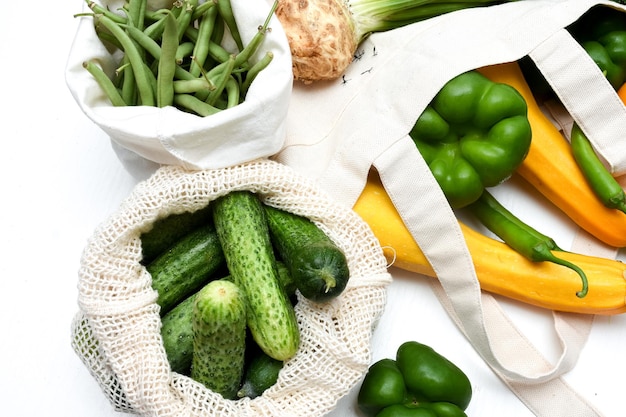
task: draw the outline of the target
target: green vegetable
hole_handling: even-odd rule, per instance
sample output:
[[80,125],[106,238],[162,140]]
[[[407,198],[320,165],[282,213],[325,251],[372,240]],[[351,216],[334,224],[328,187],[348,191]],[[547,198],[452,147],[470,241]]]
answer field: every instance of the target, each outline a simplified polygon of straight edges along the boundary
[[246,367],[243,380],[241,387],[237,393],[238,398],[248,397],[253,398],[262,395],[264,391],[274,385],[277,381],[280,370],[283,368],[284,362],[270,357],[261,350],[259,348],[253,355]]
[[228,280],[217,280],[210,283],[198,292],[194,300],[193,317],[193,351],[191,371],[191,377],[213,391],[220,394],[226,399],[235,399],[243,375],[246,340],[246,301],[245,296],[238,286]]
[[[162,324],[161,333],[168,360],[172,371],[185,375],[189,375],[192,360],[193,346],[193,339],[192,320],[193,306],[196,292],[182,301],[161,318]],[[295,291],[295,287],[284,264],[278,261],[277,266],[279,277],[281,284],[286,290],[288,297],[293,297]],[[221,279],[232,281],[232,277],[228,276]]]
[[148,264],[171,247],[186,235],[190,233],[202,225],[211,221],[211,212],[209,206],[194,212],[185,212],[177,214],[172,214],[161,218],[154,222],[151,229],[141,234],[142,252],[142,264]]
[[576,295],[582,298],[588,293],[588,282],[585,272],[576,265],[554,255],[553,251],[559,249],[552,239],[542,234],[520,221],[494,198],[486,189],[479,199],[468,206],[469,211],[480,220],[483,224],[517,252],[534,262],[549,261],[564,266],[573,270],[580,276],[582,283],[582,288]]
[[308,219],[283,210],[265,206],[269,228],[273,243],[282,260],[287,267],[296,286],[303,296],[314,301],[327,301],[339,295],[345,288],[349,279],[349,271],[346,257],[341,249],[314,223]]
[[358,393],[358,407],[368,417],[466,417],[464,411],[469,404],[472,396],[472,388],[469,379],[461,369],[430,347],[414,341],[404,343],[398,348],[395,359],[382,359],[370,366]]
[[295,304],[296,299],[295,299],[297,287],[288,269],[284,263],[280,261],[277,261],[277,265],[278,275],[279,281],[287,296],[291,301],[292,299],[292,304]]
[[[590,185],[594,192],[606,207],[617,209],[626,213],[626,194],[619,183],[605,167],[595,152],[589,140],[577,124],[574,124],[571,133],[570,143],[573,155],[584,176]],[[626,48],[626,41],[624,45]]]
[[322,80],[332,80],[341,77],[354,58],[360,43],[372,33],[386,31],[450,12],[472,7],[493,5],[517,0],[461,0],[457,1],[427,0],[412,1],[400,0],[334,0],[319,2],[313,1],[303,2],[299,0],[282,0],[275,12],[286,32],[292,53],[294,77],[306,83]]
[[[121,58],[115,73],[107,76],[96,61],[84,62],[84,67],[89,71],[113,105],[175,106],[181,110],[204,117],[235,106],[244,101],[249,85],[261,71],[269,65],[272,55],[269,51],[262,59],[253,58],[262,45],[277,3],[273,5],[264,22],[258,26],[258,31],[247,45],[242,43],[230,0],[211,0],[200,3],[196,0],[186,0],[173,2],[172,9],[148,10],[146,0],[127,0],[117,14],[89,0],[85,0],[93,13],[81,13],[74,16],[93,16],[97,36],[111,48],[119,50]],[[229,52],[221,44],[226,30],[235,42],[236,51]],[[208,86],[193,91],[178,91],[181,87],[176,81],[196,81],[183,87],[187,90],[192,86]]]
[[173,83],[176,65],[176,54],[179,44],[177,20],[171,12],[166,14],[164,30],[162,38],[161,50],[161,56],[158,62],[156,98],[156,104],[159,108],[173,105],[174,92]]
[[234,281],[245,293],[248,303],[248,326],[256,342],[266,354],[277,360],[287,360],[295,354],[299,345],[299,331],[293,307],[279,281],[275,257],[271,243],[263,206],[257,195],[248,191],[234,191],[215,200],[213,204],[213,217],[218,236],[222,246],[228,268]]
[[[597,7],[590,10],[569,28],[573,35],[602,71],[611,85],[617,90],[626,83],[626,13],[605,7]],[[622,187],[602,163],[588,139],[576,123],[571,130],[571,147],[575,160],[592,189],[605,206],[626,212],[626,195]]]
[[117,40],[120,44],[124,51],[125,55],[128,59],[140,98],[139,104],[149,106],[155,106],[155,92],[151,85],[149,78],[150,75],[142,58],[142,54],[122,27],[106,16],[98,16],[98,23],[108,30]]
[[617,91],[626,81],[626,13],[607,7],[594,7],[568,28],[568,29],[603,72],[610,83]]
[[152,286],[158,293],[157,303],[160,307],[162,316],[187,297],[196,292],[210,279],[212,275],[224,265],[225,261],[224,255],[214,226],[210,223],[193,231],[178,242],[170,249],[150,263],[146,268],[152,277]]
[[161,318],[162,325],[161,330],[161,334],[168,361],[172,371],[185,375],[190,375],[193,351],[193,308],[196,294],[193,294],[181,302]]
[[416,122],[410,134],[452,207],[457,208],[464,207],[479,198],[485,187],[495,186],[510,177],[527,155],[531,140],[531,130],[527,115],[527,105],[522,96],[513,87],[491,81],[476,71],[470,71],[456,77],[445,84]]

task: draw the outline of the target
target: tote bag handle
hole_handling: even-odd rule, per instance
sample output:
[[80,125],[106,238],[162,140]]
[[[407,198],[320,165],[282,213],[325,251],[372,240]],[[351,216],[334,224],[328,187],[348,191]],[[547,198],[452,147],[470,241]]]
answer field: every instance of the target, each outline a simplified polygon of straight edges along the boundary
[[535,48],[529,55],[542,73],[574,120],[587,136],[599,155],[613,174],[617,176],[626,174],[626,145],[624,141],[626,134],[626,107],[599,68],[582,47],[569,33],[566,29],[562,29]]

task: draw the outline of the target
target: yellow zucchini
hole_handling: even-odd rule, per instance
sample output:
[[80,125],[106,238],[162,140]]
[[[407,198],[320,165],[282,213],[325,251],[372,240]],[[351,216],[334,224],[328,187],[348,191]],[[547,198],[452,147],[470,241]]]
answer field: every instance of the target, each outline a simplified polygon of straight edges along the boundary
[[527,102],[529,119],[532,131],[532,140],[529,152],[523,163],[517,168],[517,173],[528,182],[579,226],[601,241],[613,247],[626,247],[626,214],[618,210],[607,208],[597,197],[580,170],[571,151],[569,143],[547,117],[542,113],[517,63],[513,62],[478,69],[481,73],[493,81],[510,85],[517,89]]
[[[531,262],[503,243],[475,231],[461,223],[461,227],[474,264],[478,279],[483,290],[504,296],[543,308],[567,312],[608,315],[626,313],[626,264],[613,260],[566,252],[559,252],[559,256],[579,266],[586,272],[589,283],[589,292],[585,298],[576,297],[576,293],[580,288],[580,278],[573,270],[548,262]],[[373,172],[354,207],[355,211],[368,223],[380,243],[389,262],[393,262],[393,266],[432,277],[437,277],[430,264],[407,229],[375,172]]]

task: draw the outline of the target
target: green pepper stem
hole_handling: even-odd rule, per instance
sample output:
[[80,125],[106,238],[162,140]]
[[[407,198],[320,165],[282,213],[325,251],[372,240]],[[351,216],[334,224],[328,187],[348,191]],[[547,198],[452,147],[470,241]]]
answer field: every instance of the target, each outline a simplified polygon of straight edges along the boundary
[[553,263],[558,264],[571,269],[577,273],[580,277],[582,282],[582,289],[576,293],[577,297],[582,298],[586,296],[588,292],[588,281],[587,277],[585,273],[581,268],[574,264],[568,261],[563,259],[556,256],[543,244],[539,244],[531,250],[535,253],[534,258],[542,261],[548,261]]

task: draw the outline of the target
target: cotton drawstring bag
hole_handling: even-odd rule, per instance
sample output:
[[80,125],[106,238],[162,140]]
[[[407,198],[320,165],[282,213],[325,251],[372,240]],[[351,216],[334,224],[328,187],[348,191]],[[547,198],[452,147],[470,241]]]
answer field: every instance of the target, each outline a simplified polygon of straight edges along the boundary
[[[313,178],[337,200],[353,206],[362,191],[371,168],[375,168],[401,217],[437,274],[438,280],[431,280],[434,291],[456,324],[489,366],[535,415],[543,417],[600,416],[600,412],[586,399],[570,387],[562,377],[575,366],[592,327],[593,316],[553,312],[555,332],[559,339],[560,357],[552,364],[515,326],[493,296],[481,292],[472,261],[454,213],[408,134],[418,117],[445,83],[461,73],[486,66],[516,61],[528,55],[555,90],[566,110],[581,127],[616,176],[626,173],[626,148],[622,142],[626,129],[626,109],[598,68],[565,28],[597,4],[625,11],[625,7],[609,1],[534,0],[461,10],[387,32],[375,33],[362,43],[346,73],[337,81],[295,86],[289,110],[286,145],[276,159]],[[608,250],[587,236],[586,241],[575,243],[573,249],[615,257],[618,250]]]
[[[89,240],[82,256],[79,273],[79,309],[72,326],[72,346],[116,410],[136,413],[143,416],[195,416],[199,417],[290,416],[312,417],[325,415],[365,374],[371,358],[369,344],[372,332],[385,306],[387,285],[391,280],[382,250],[367,224],[347,206],[334,200],[308,178],[297,174],[289,167],[273,161],[262,159],[222,169],[210,170],[189,170],[176,166],[164,166],[137,186],[114,214],[100,225]],[[188,377],[170,371],[160,334],[160,316],[149,273],[140,265],[141,251],[140,233],[149,229],[155,220],[170,214],[194,211],[211,204],[214,199],[236,190],[249,190],[258,194],[266,204],[311,218],[345,253],[350,271],[348,286],[339,296],[326,303],[315,303],[300,296],[295,307],[301,341],[297,354],[283,365],[276,384],[254,399],[227,400]]]
[[[203,117],[181,111],[174,107],[138,106],[113,107],[92,76],[83,66],[83,62],[94,60],[110,75],[119,67],[120,51],[110,52],[94,31],[94,17],[79,17],[78,27],[71,48],[66,68],[66,82],[77,104],[87,117],[108,135],[121,161],[132,170],[134,164],[152,165],[161,164],[179,165],[192,169],[219,168],[273,155],[282,148],[285,138],[285,119],[292,87],[291,56],[285,33],[277,19],[272,17],[269,28],[256,54],[252,57],[251,62],[257,62],[268,50],[273,53],[272,61],[257,77],[251,85],[243,103],[207,117]],[[232,8],[245,46],[258,31],[258,27],[264,23],[270,11],[270,4],[263,0],[232,0]],[[95,0],[96,4],[104,6],[115,12],[124,4],[124,0]],[[147,5],[153,9],[171,8],[173,1],[149,0]],[[235,51],[233,43],[227,31],[222,45],[229,51]],[[83,13],[91,12],[85,1],[81,0]]]

